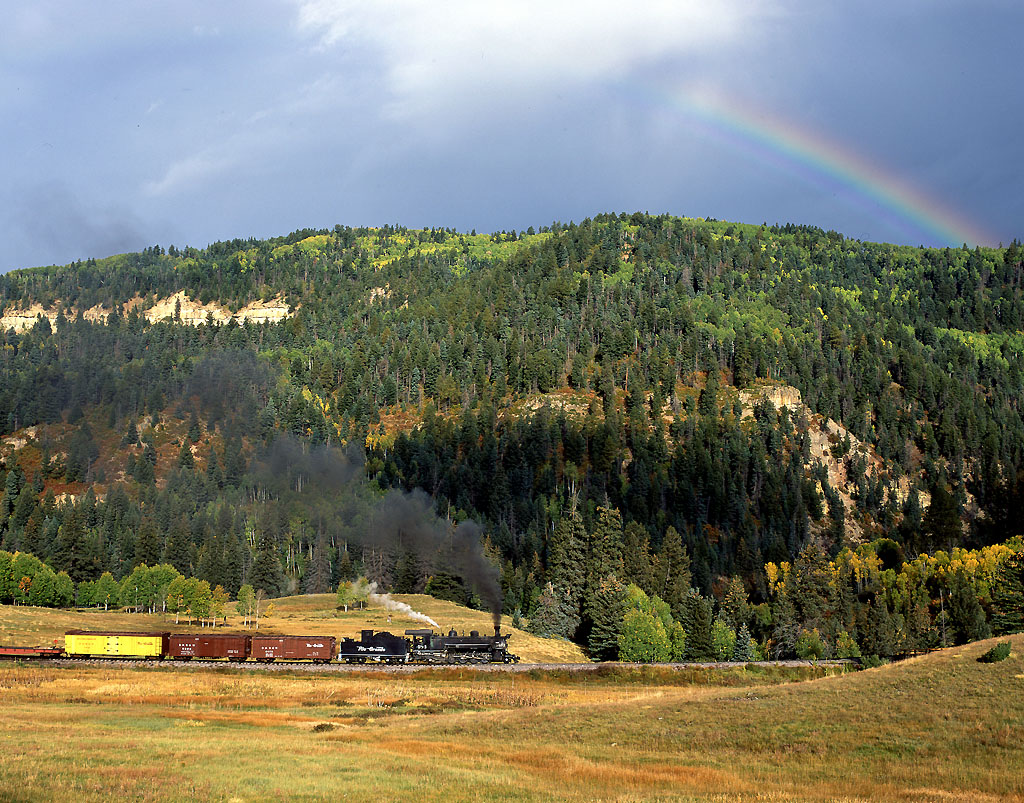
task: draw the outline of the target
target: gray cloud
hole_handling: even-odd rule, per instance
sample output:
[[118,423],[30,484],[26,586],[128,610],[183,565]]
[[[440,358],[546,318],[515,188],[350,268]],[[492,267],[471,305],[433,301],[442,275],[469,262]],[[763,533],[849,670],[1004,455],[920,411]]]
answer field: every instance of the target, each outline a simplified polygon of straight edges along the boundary
[[631,4],[525,1],[512,4],[276,0],[211,4],[190,0],[152,7],[118,1],[85,10],[68,0],[42,0],[14,11],[0,31],[0,136],[6,156],[0,172],[0,269],[60,261],[155,243],[203,246],[217,238],[274,236],[303,226],[406,224],[495,230],[636,209],[746,221],[810,223],[866,239],[935,244],[887,211],[828,190],[827,183],[733,140],[700,131],[686,110],[651,99],[653,89],[703,83],[845,149],[1004,241],[1022,236],[1024,160],[1019,136],[1024,110],[1016,33],[1024,22],[1024,5],[983,0],[969,5],[946,0],[866,1],[855,8],[796,0],[706,2],[646,0]]
[[[65,184],[54,181],[27,189],[9,202],[7,207],[9,219],[2,224],[4,229],[15,232],[20,240],[11,250],[17,252],[18,247],[36,255],[32,265],[61,264],[78,259],[97,258],[141,249],[152,244],[146,234],[147,226],[138,216],[123,206],[112,205],[101,207],[90,205],[71,191]],[[0,261],[0,270],[30,266],[22,264],[4,264]]]

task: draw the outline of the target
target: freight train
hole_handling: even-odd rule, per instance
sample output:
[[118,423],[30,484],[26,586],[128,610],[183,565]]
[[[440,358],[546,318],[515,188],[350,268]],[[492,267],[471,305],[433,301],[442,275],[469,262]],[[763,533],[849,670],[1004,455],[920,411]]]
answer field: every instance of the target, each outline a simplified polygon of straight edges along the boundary
[[0,659],[37,660],[59,658],[123,659],[136,660],[220,660],[232,662],[254,661],[262,663],[296,661],[357,663],[430,664],[519,663],[519,657],[508,651],[508,634],[502,634],[496,626],[494,636],[482,635],[474,630],[468,635],[461,635],[452,629],[446,636],[427,629],[406,630],[404,638],[386,631],[362,630],[359,639],[319,636],[223,634],[176,634],[168,632],[104,632],[72,630],[66,632],[64,647],[0,647]]

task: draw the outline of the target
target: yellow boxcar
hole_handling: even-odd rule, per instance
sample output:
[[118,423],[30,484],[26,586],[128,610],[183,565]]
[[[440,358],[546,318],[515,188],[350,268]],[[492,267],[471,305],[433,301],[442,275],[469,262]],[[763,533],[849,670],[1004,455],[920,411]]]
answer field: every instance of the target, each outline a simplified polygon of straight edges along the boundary
[[74,657],[96,656],[105,657],[136,658],[162,658],[167,654],[169,633],[165,632],[146,633],[100,632],[73,630],[65,633],[65,654]]

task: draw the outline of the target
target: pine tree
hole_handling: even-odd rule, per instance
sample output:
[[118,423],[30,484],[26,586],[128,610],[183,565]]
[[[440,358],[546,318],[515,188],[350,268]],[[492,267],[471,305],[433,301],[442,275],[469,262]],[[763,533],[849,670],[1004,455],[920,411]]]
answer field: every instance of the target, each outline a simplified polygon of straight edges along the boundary
[[304,578],[304,589],[307,594],[329,593],[331,582],[331,573],[326,536],[321,531],[313,548],[312,560],[307,566]]
[[713,416],[717,414],[717,399],[719,387],[718,367],[716,363],[708,368],[706,382],[704,387],[699,394],[698,407],[699,413],[703,416]]
[[558,602],[558,613],[556,617],[560,625],[553,633],[568,638],[572,637],[580,623],[587,573],[586,550],[586,533],[577,510],[572,510],[558,522],[548,542],[548,576],[552,589],[551,593]]
[[949,620],[954,630],[956,643],[961,644],[985,638],[991,634],[972,582],[963,569],[959,567],[952,575],[949,599]]
[[684,602],[684,614],[682,622],[686,633],[687,659],[697,661],[716,661],[716,656],[712,638],[713,616],[711,603],[694,589],[690,589]]
[[995,635],[1002,635],[1024,631],[1024,551],[1018,551],[1011,554],[1003,563],[997,573],[991,590],[992,604],[992,616],[991,620],[992,630]]
[[737,630],[749,621],[750,611],[747,592],[743,582],[739,577],[733,576],[729,582],[722,603],[722,617],[731,629]]
[[808,629],[821,628],[833,612],[829,596],[832,578],[828,555],[818,540],[814,537],[801,551],[794,562],[789,582],[786,590],[795,608],[798,622]]
[[942,482],[933,485],[931,502],[923,519],[923,527],[928,539],[929,551],[940,549],[948,550],[960,542],[963,535],[959,506],[955,498]]
[[665,533],[664,539],[658,561],[659,574],[654,583],[656,593],[669,604],[673,617],[682,620],[685,600],[692,581],[689,556],[683,546],[681,536],[674,527],[669,526]]
[[882,657],[890,657],[896,653],[896,632],[887,602],[884,598],[876,596],[875,600],[871,603],[868,613],[866,630],[862,642],[863,654]]
[[256,591],[262,590],[269,597],[275,597],[279,595],[282,581],[280,562],[273,542],[267,535],[263,535],[259,541],[249,581]]
[[591,616],[592,625],[589,632],[587,644],[588,654],[596,660],[615,660],[618,653],[619,635],[622,627],[625,598],[625,587],[613,576],[609,576],[599,584],[592,601]]
[[162,546],[158,533],[150,520],[143,521],[139,528],[138,537],[135,544],[134,561],[135,565],[154,565],[159,562],[162,552]]
[[206,477],[213,487],[218,488],[222,488],[224,484],[224,477],[216,451],[211,442],[207,458],[206,467]]
[[194,457],[188,440],[187,439],[182,442],[179,452],[177,462],[178,467],[191,472],[194,468]]
[[623,535],[622,517],[617,509],[597,507],[597,520],[589,539],[586,569],[589,589],[595,594],[598,585],[607,577],[612,576],[620,579],[623,575],[622,543]]
[[750,635],[747,625],[744,622],[741,626],[737,635],[732,657],[732,660],[738,662],[750,662],[755,660],[754,647],[753,641]]
[[571,638],[578,628],[580,621],[578,612],[568,603],[567,599],[556,590],[551,582],[548,582],[541,591],[535,609],[529,619],[528,630],[533,633],[546,637]]
[[337,578],[341,581],[348,581],[354,579],[354,567],[346,544],[337,568]]
[[410,550],[403,550],[399,558],[395,571],[394,589],[395,593],[412,594],[421,592],[421,571],[418,557]]
[[654,593],[649,539],[645,530],[639,523],[632,521],[626,525],[623,536],[623,546],[624,582],[633,583],[647,592]]
[[54,566],[59,570],[66,571],[76,583],[86,580],[95,575],[91,573],[90,557],[86,542],[86,537],[82,527],[82,518],[78,511],[72,511],[60,526],[57,539],[53,548],[52,558]]
[[180,517],[173,521],[165,542],[161,561],[171,565],[184,576],[193,576],[191,549],[191,538],[185,519]]
[[234,532],[228,532],[227,536],[220,536],[223,546],[223,583],[229,594],[236,594],[241,585],[244,571],[243,549],[238,537]]

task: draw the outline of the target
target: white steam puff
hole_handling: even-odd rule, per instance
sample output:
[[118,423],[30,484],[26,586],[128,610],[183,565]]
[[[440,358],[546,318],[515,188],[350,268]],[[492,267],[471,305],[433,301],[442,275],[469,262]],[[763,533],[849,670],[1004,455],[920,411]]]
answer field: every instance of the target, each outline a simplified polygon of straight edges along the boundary
[[[415,610],[405,603],[392,599],[387,593],[378,593],[374,590],[372,590],[368,598],[371,603],[378,604],[390,611],[400,613],[411,619],[429,624],[434,627],[440,629],[440,625],[428,616]],[[371,583],[371,590],[376,588],[376,583]]]

